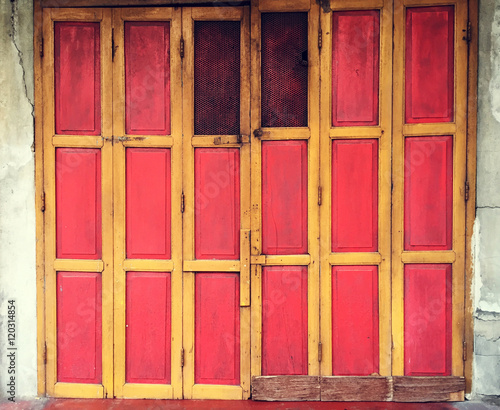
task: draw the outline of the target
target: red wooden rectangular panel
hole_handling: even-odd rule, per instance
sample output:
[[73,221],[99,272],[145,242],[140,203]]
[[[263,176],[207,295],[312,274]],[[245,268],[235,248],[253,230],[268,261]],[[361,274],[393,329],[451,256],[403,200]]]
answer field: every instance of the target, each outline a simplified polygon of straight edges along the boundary
[[364,10],[362,11],[342,11],[333,13],[332,50],[332,122],[334,126],[378,125],[379,85],[379,65],[380,31],[379,10]]
[[239,385],[240,375],[240,330],[239,307],[239,274],[227,273],[196,273],[195,278],[195,384]]
[[195,153],[195,258],[200,259],[230,259],[234,260],[239,258],[240,202],[240,180],[239,150],[235,148],[196,148]]
[[453,122],[454,110],[454,6],[438,6],[436,7],[406,8],[406,43],[405,74],[405,117],[407,123]]
[[99,23],[83,22],[55,22],[54,67],[55,73],[55,128],[56,134],[90,135],[99,135],[101,131],[100,58],[100,32]]
[[452,249],[453,184],[453,136],[442,136],[430,137],[407,137],[405,143],[405,193],[404,197],[405,205],[405,250],[443,250]]
[[57,279],[57,378],[58,382],[101,384],[102,362],[102,318],[101,277],[100,273],[65,272],[57,272]]
[[361,139],[359,140],[334,140],[332,144],[332,193],[331,197],[332,205],[332,252],[369,252],[378,250],[378,141],[374,139]]
[[332,271],[332,337],[333,375],[368,375],[379,372],[379,339],[378,284],[378,275],[377,266],[333,266]]
[[126,383],[137,383],[170,384],[171,380],[171,288],[170,273],[156,272],[127,272],[126,281]]
[[125,73],[126,95],[126,134],[163,135],[170,135],[170,42],[170,22],[125,22]]
[[102,236],[101,217],[101,154],[99,149],[63,148],[57,148],[56,153],[56,240],[57,258],[78,259],[101,259],[101,240]]
[[262,127],[306,127],[308,123],[308,15],[304,12],[277,12],[275,13],[262,13],[261,38],[261,94],[262,98],[261,115]]
[[308,290],[307,267],[303,266],[276,266],[263,268],[262,287],[262,375],[308,375],[308,305],[307,298]]
[[170,149],[154,148],[126,148],[126,234],[127,258],[164,259],[169,259],[171,255],[171,156]]
[[262,240],[264,254],[302,254],[307,253],[308,247],[307,239],[308,225],[308,154],[306,141],[263,141],[262,146]]
[[451,375],[451,356],[452,296],[452,267],[448,264],[411,264],[405,266],[404,281],[405,285],[404,298],[404,339],[405,375],[414,376],[444,376]]

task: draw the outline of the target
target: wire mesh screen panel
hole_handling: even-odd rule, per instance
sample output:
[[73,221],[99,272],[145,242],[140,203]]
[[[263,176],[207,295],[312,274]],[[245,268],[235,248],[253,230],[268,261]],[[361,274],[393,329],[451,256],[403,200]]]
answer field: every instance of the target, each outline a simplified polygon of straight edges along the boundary
[[196,21],[194,28],[194,127],[195,135],[234,135],[240,133],[240,21]]
[[261,121],[263,127],[303,127],[308,125],[307,111],[308,103],[308,69],[307,65],[308,53],[308,24],[307,13],[262,13],[262,19],[261,84],[262,106]]

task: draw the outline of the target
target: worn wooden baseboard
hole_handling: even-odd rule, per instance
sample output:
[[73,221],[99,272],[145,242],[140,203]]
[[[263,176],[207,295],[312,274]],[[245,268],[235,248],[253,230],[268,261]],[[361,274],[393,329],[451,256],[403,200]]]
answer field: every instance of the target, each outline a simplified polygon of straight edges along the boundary
[[366,376],[329,376],[325,377],[315,376],[258,376],[252,378],[252,399],[263,401],[371,401],[382,402],[386,401],[403,402],[427,402],[460,401],[464,398],[465,381],[464,377],[422,377],[400,376],[394,377]]

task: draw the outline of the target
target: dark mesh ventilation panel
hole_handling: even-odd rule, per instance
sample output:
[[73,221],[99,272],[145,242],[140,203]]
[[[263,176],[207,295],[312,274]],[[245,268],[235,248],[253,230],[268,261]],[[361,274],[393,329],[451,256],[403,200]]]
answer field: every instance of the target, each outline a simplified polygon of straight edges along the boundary
[[194,32],[194,125],[195,135],[234,135],[240,133],[240,21],[196,21]]
[[308,90],[307,86],[308,80],[307,54],[308,40],[308,26],[307,13],[262,13],[262,70],[261,74],[262,98],[262,127],[294,127],[307,126]]

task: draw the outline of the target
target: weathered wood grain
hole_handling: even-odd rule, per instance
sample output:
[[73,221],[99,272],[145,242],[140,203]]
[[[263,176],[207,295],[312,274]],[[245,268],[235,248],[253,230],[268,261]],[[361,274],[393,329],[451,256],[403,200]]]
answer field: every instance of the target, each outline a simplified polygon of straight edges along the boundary
[[407,377],[393,377],[393,401],[398,402],[430,402],[449,401],[452,399],[451,394],[465,390],[465,379],[462,377],[455,377],[451,376],[445,377]]
[[334,376],[330,377],[323,377],[321,380],[321,401],[389,401],[391,397],[392,384],[390,378],[386,377],[380,377],[370,376],[366,377],[356,376]]
[[320,401],[320,377],[312,376],[257,376],[252,378],[252,399],[264,401]]

